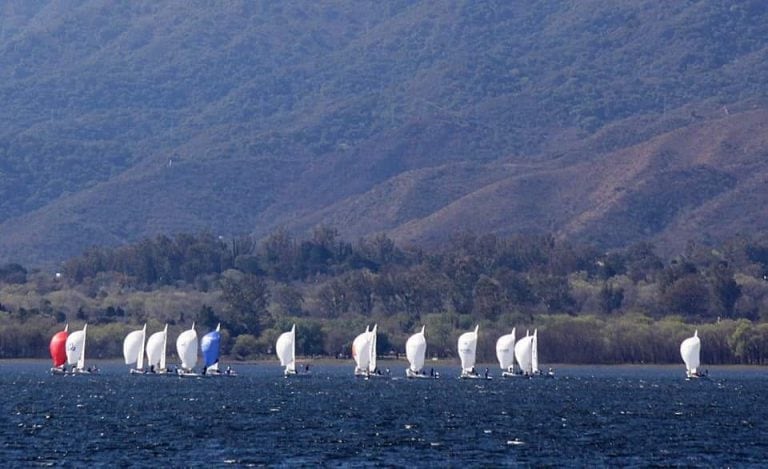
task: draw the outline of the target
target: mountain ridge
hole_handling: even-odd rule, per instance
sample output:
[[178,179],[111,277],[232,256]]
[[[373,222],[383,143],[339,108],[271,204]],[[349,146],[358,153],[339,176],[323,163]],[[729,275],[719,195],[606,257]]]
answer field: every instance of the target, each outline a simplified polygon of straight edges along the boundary
[[530,6],[502,2],[438,4],[423,2],[282,2],[278,4],[233,1],[220,6],[199,2],[171,2],[84,0],[65,5],[49,0],[11,0],[4,5],[0,50],[0,116],[7,125],[0,132],[0,262],[54,265],[94,244],[116,245],[163,233],[206,230],[227,237],[241,233],[263,236],[282,226],[300,232],[328,223],[351,238],[381,233],[412,243],[441,242],[456,230],[547,233],[609,249],[647,239],[672,252],[688,240],[715,241],[746,231],[765,229],[763,176],[768,143],[760,136],[767,120],[768,7],[757,1],[728,4],[705,2],[615,4],[606,0],[572,3],[539,1]]

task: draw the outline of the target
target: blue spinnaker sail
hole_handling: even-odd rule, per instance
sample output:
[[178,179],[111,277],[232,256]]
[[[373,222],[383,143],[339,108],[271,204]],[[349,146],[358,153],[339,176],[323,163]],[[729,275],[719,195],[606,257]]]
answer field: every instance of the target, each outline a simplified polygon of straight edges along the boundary
[[221,335],[218,329],[208,333],[201,339],[201,348],[204,361],[205,367],[209,367],[219,362],[219,354]]

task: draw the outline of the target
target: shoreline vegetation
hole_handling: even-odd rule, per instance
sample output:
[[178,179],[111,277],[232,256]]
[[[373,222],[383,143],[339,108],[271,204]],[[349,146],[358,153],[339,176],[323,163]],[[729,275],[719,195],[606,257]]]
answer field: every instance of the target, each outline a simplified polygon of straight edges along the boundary
[[428,357],[455,360],[457,336],[479,324],[478,360],[489,364],[495,360],[495,341],[515,327],[519,338],[538,328],[540,363],[595,364],[679,364],[679,343],[698,329],[702,342],[701,361],[707,364],[766,364],[768,353],[768,236],[737,237],[718,246],[688,245],[682,254],[662,259],[648,242],[622,249],[605,252],[594,247],[566,242],[547,235],[504,237],[488,234],[459,233],[440,246],[422,247],[400,246],[384,235],[351,242],[340,239],[333,227],[321,226],[306,239],[297,239],[282,229],[261,240],[246,236],[227,239],[207,233],[162,236],[115,248],[95,247],[63,263],[59,272],[46,272],[11,263],[0,264],[0,358],[46,358],[50,337],[68,322],[72,331],[87,323],[89,358],[106,359],[121,357],[124,335],[146,323],[149,333],[169,324],[169,353],[178,334],[195,322],[199,336],[222,323],[222,353],[233,361],[270,360],[277,335],[297,324],[297,354],[318,357],[348,357],[352,339],[368,325],[378,324],[378,351],[380,355],[403,354],[406,337],[425,324]]

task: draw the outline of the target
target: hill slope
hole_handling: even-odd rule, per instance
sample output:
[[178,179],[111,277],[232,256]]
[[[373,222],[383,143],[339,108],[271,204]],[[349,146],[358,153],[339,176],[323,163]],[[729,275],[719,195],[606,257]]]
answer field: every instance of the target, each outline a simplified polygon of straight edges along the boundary
[[610,247],[650,238],[670,247],[687,238],[716,239],[739,231],[764,228],[765,130],[768,9],[762,2],[633,2],[622,6],[606,0],[575,2],[455,2],[451,3],[375,2],[145,2],[17,0],[3,3],[0,51],[0,171],[0,260],[39,264],[59,261],[93,244],[118,244],[158,233],[207,229],[224,235],[246,232],[263,234],[283,225],[300,231],[321,223],[335,223],[346,237],[384,231],[416,243],[442,239],[458,228],[506,232],[545,231]]

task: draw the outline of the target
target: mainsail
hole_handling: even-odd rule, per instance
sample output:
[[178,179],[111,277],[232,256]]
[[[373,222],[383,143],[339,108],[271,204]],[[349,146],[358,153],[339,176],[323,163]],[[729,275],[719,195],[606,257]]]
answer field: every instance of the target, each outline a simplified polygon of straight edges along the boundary
[[276,353],[280,361],[281,365],[285,367],[284,373],[287,375],[296,373],[295,362],[295,325],[294,323],[290,331],[282,333],[278,338],[275,347]]
[[686,367],[688,376],[693,376],[698,374],[698,368],[700,365],[700,356],[701,342],[698,336],[698,331],[696,330],[693,336],[686,339],[681,343],[680,350],[681,355]]
[[461,362],[462,370],[462,374],[469,373],[474,373],[474,370],[476,358],[476,349],[478,337],[478,333],[479,325],[476,325],[475,331],[463,333],[458,340],[458,352]]
[[210,371],[217,371],[218,369],[221,336],[220,329],[220,324],[218,324],[216,329],[204,335],[201,341],[201,349],[206,369]]
[[531,368],[532,374],[539,374],[540,370],[539,371],[538,352],[538,339],[537,330],[535,328],[531,345]]
[[502,336],[497,340],[496,347],[496,355],[501,369],[505,371],[513,371],[514,365],[514,359],[515,333],[515,329],[513,328],[511,333]]
[[375,324],[373,329],[370,333],[370,343],[369,350],[370,356],[368,366],[368,370],[370,374],[376,373],[377,369],[377,325]]
[[197,362],[197,355],[198,349],[197,336],[194,323],[191,328],[181,333],[177,339],[176,343],[178,356],[181,360],[181,366],[183,370],[188,371],[193,369]]
[[406,350],[406,354],[409,364],[409,369],[412,373],[416,374],[420,373],[424,366],[426,351],[426,342],[424,333],[425,329],[423,325],[421,331],[410,336],[406,342],[405,348]]

